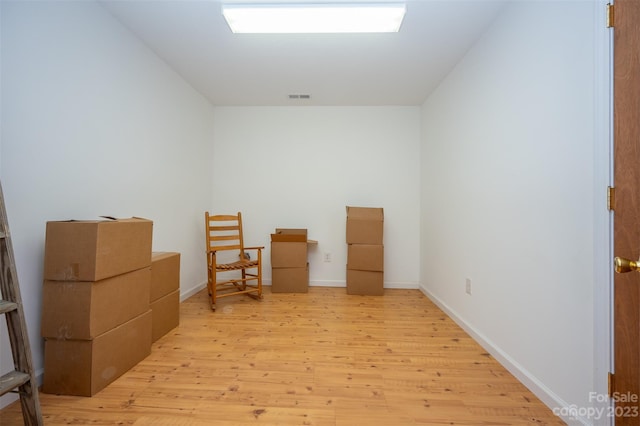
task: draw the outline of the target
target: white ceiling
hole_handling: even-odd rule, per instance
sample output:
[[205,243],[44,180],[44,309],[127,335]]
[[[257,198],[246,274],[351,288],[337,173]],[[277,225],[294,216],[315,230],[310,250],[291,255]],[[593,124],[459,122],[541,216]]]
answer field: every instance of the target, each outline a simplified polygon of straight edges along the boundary
[[[477,0],[407,0],[407,13],[400,32],[391,34],[332,34],[260,35],[231,33],[221,14],[221,3],[273,3],[293,0],[104,0],[103,5],[109,11],[214,105],[234,106],[267,105],[347,105],[355,106],[420,105],[486,29],[504,6],[504,1]],[[310,94],[310,100],[290,100],[288,94]],[[316,3],[320,0],[301,0]]]

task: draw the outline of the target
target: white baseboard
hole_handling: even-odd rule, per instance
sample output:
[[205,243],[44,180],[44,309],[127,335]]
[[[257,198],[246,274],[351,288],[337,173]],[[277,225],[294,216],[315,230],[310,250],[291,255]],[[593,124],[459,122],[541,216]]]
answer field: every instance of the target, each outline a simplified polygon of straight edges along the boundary
[[[314,287],[329,287],[342,288],[346,288],[346,284],[344,280],[310,280],[309,285],[309,286]],[[271,281],[269,279],[269,285],[271,285]]]
[[419,286],[417,282],[385,282],[384,284],[384,288],[393,289],[419,289]]
[[[516,361],[503,351],[479,331],[469,324],[445,303],[426,289],[423,285],[419,285],[420,291],[442,310],[513,375],[545,404],[551,409],[563,414],[563,412],[572,413],[571,406],[548,388]],[[593,424],[585,418],[578,417],[561,416],[562,420],[571,425],[580,425],[589,426]]]
[[187,299],[199,292],[205,288],[206,288],[207,284],[208,283],[204,282],[202,283],[194,286],[183,293],[181,290],[180,298],[180,302],[182,302]]

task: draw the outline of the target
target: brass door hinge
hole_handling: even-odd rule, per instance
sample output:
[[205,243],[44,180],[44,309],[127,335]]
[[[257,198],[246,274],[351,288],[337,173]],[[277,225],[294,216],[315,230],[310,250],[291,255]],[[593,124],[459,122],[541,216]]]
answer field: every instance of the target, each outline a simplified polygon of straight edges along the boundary
[[609,372],[608,375],[608,391],[609,397],[613,397],[615,390],[615,376],[613,373]]
[[609,3],[608,5],[607,3],[606,22],[606,28],[610,28],[614,27],[614,5]]
[[614,211],[615,203],[615,188],[610,186],[609,186],[607,190],[607,206],[608,210],[613,211]]

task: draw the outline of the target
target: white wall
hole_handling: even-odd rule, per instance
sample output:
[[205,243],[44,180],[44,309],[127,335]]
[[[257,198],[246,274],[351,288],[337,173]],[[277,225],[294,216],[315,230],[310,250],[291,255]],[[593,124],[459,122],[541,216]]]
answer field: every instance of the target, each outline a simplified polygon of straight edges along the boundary
[[[209,206],[211,191],[210,173],[211,106],[97,4],[85,2],[12,2],[2,1],[2,155],[1,174],[35,367],[40,370],[43,365],[40,323],[43,248],[46,222],[51,220],[94,218],[102,214],[121,217],[140,216],[154,220],[154,251],[181,251],[181,292],[186,294],[206,280],[204,253],[202,212]],[[3,341],[1,353],[3,360],[12,356]]]
[[[217,213],[243,211],[246,243],[266,246],[264,270],[265,280],[269,282],[271,276],[269,242],[275,228],[307,228],[311,239],[318,240],[318,246],[310,250],[310,285],[344,286],[346,273],[345,206],[383,207],[385,214],[384,234],[385,254],[385,287],[417,287],[419,276],[419,177],[420,107],[217,107],[214,112],[213,195],[210,210]],[[324,252],[332,253],[332,263],[325,263],[321,257]]]
[[[7,322],[0,320],[0,375],[12,370],[14,367],[13,360],[9,349],[3,349],[8,347],[10,343],[8,337],[7,327],[3,325]],[[2,73],[2,29],[2,8],[0,5],[0,99],[2,96],[2,88],[3,84]],[[3,407],[18,398],[15,394],[8,394],[0,397],[0,407]],[[4,120],[2,116],[2,106],[0,102],[0,128],[2,128],[4,124]],[[2,134],[0,131],[0,175],[1,173],[1,160],[2,156],[1,152],[2,142]]]
[[[594,382],[593,300],[594,288],[594,192],[594,155],[596,144],[594,137],[594,30],[594,2],[567,2],[514,2],[423,105],[421,233],[422,253],[421,277],[423,289],[486,345],[553,408],[572,404],[584,408],[594,405],[587,399]],[[465,294],[465,279],[472,279],[472,295]]]

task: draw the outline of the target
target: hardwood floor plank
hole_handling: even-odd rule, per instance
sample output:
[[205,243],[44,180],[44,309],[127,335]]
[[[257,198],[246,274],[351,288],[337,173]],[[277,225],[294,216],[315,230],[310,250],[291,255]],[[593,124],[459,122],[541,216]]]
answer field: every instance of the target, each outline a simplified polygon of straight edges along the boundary
[[[267,290],[262,301],[239,297],[222,299],[216,312],[211,312],[205,291],[201,292],[182,303],[180,326],[153,344],[152,354],[93,398],[41,394],[42,411],[47,425],[79,424],[104,425],[171,425],[181,426],[266,424],[275,425],[436,425],[443,424],[474,425],[565,424],[418,290],[385,290],[385,296],[351,296],[342,288],[311,287],[308,294],[272,294]],[[0,410],[0,425],[22,425],[19,403]]]

